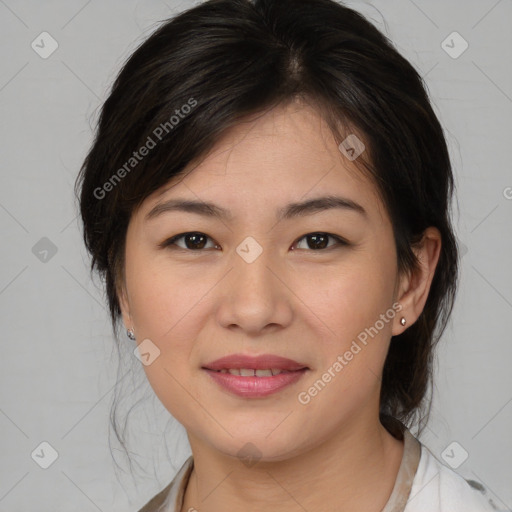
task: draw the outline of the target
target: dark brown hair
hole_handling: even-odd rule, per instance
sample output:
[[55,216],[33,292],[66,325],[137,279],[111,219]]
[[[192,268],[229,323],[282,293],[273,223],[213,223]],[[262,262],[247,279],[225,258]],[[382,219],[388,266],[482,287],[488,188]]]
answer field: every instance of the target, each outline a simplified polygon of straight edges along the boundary
[[[380,410],[382,422],[391,425],[391,416],[409,425],[419,411],[430,405],[433,349],[445,328],[453,307],[458,279],[458,252],[449,213],[454,184],[448,150],[441,126],[431,106],[422,77],[381,32],[357,12],[331,0],[209,0],[166,21],[129,57],[116,79],[102,108],[93,144],[83,164],[75,186],[84,227],[84,241],[92,257],[91,272],[97,270],[105,283],[116,342],[120,309],[116,291],[122,283],[126,231],[130,218],[146,197],[183,172],[184,168],[212,148],[222,133],[248,115],[262,112],[299,97],[317,107],[340,143],[348,133],[356,133],[368,149],[358,165],[375,183],[393,224],[399,273],[411,272],[417,264],[413,249],[428,226],[436,226],[442,235],[442,248],[426,305],[418,320],[401,334],[392,338],[383,373]],[[143,158],[132,160],[135,150],[150,145],[150,138],[155,144]]]

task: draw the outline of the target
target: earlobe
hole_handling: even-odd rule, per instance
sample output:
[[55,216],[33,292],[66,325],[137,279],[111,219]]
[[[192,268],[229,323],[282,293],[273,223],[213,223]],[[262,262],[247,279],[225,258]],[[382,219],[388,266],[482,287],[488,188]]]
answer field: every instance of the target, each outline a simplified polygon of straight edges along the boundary
[[441,246],[441,235],[438,229],[434,227],[430,227],[425,230],[421,244],[418,248],[413,248],[418,261],[418,267],[405,276],[400,284],[399,292],[397,300],[402,306],[400,313],[396,318],[392,334],[395,335],[401,334],[405,329],[402,318],[405,318],[408,326],[412,325],[420,315],[423,310],[426,303],[439,258]]

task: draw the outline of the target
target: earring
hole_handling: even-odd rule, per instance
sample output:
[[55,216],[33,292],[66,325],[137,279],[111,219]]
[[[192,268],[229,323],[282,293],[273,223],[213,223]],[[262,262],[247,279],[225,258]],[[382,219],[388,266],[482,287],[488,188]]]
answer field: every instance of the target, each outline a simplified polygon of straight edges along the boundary
[[403,326],[405,326],[406,322],[406,320],[403,316],[400,321],[400,324]]
[[134,340],[136,339],[134,332],[132,329],[127,329],[127,331],[126,332],[129,339]]

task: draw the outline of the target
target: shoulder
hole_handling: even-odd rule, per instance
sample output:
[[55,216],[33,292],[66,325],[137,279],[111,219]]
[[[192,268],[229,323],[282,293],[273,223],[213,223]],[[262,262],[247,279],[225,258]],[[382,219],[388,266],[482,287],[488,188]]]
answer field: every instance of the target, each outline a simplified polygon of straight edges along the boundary
[[193,468],[193,458],[191,455],[183,464],[173,479],[169,484],[146,503],[138,512],[171,512],[180,511],[184,493],[184,492]]
[[478,484],[472,485],[460,475],[437,460],[430,450],[422,444],[420,461],[413,482],[406,508],[403,512],[431,512],[435,510],[439,512],[494,512],[498,510],[485,495],[485,489]]

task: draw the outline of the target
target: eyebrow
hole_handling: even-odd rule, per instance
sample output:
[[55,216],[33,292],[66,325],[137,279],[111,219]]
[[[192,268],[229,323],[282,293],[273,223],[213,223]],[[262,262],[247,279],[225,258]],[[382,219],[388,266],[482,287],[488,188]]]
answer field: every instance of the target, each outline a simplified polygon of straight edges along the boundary
[[[358,203],[350,199],[337,196],[330,195],[295,203],[291,203],[278,210],[277,215],[277,220],[285,220],[308,215],[332,209],[340,209],[346,211],[353,211],[368,219],[368,212]],[[164,213],[169,212],[181,211],[211,217],[222,219],[232,220],[233,216],[230,211],[210,202],[180,199],[172,199],[159,203],[148,212],[145,217],[146,222]]]

